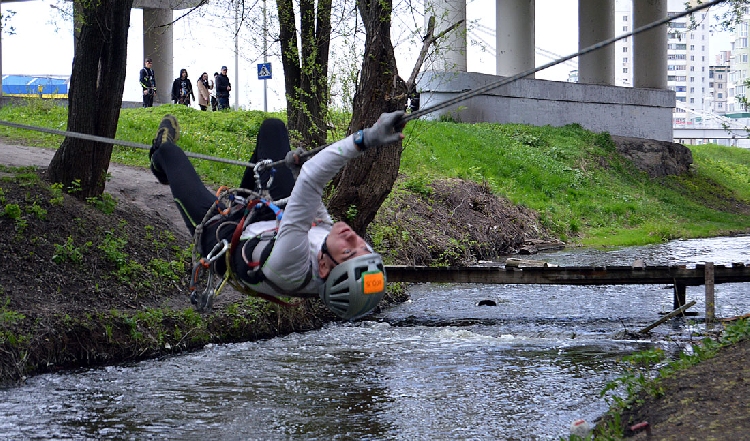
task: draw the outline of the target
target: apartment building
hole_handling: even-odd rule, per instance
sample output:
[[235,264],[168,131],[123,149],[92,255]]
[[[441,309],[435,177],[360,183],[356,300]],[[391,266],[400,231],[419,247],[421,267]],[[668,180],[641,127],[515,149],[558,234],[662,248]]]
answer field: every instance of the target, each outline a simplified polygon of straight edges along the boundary
[[[668,28],[668,46],[667,50],[668,64],[668,88],[675,91],[677,101],[672,124],[679,127],[690,127],[703,122],[702,114],[711,111],[709,43],[710,36],[709,11],[699,11],[693,18],[684,17],[671,21]],[[632,36],[616,42],[616,67],[615,71],[616,85],[624,87],[632,87],[633,69],[633,45]],[[633,0],[615,0],[616,35],[621,35],[633,31]],[[668,0],[668,15],[673,16],[685,11],[685,0]],[[697,0],[690,0],[691,7],[697,5]]]

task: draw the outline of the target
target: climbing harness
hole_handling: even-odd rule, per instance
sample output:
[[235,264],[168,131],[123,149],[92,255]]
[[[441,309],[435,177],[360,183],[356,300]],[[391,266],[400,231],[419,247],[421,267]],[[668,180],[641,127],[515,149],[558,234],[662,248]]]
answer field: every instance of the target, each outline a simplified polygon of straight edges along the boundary
[[[211,310],[215,298],[227,284],[248,295],[259,297],[271,302],[286,306],[293,306],[297,304],[284,301],[274,296],[252,290],[246,285],[264,282],[274,285],[264,277],[262,269],[273,247],[280,222],[283,216],[283,210],[288,198],[277,201],[272,201],[269,190],[275,173],[269,166],[273,161],[263,159],[253,167],[257,191],[241,188],[220,187],[217,191],[217,199],[207,212],[202,220],[195,228],[193,254],[193,262],[190,285],[191,301],[199,312]],[[276,220],[276,227],[262,232],[240,244],[240,238],[247,225],[263,220]],[[217,243],[207,255],[203,258],[203,240],[206,229],[215,227]],[[241,252],[246,268],[237,268],[232,261],[232,254],[241,246]],[[255,250],[261,243],[265,243],[259,259],[255,262],[252,257]],[[264,186],[259,174],[270,168],[271,174]],[[310,271],[302,286],[306,285],[313,278]],[[290,293],[273,286],[281,295]]]

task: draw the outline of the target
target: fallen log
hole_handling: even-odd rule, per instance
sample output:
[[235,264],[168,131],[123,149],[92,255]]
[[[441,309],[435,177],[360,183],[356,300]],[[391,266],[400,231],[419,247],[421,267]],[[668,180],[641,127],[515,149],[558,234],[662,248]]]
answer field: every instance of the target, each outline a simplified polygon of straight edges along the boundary
[[686,310],[695,305],[696,301],[692,301],[688,303],[666,315],[659,320],[644,328],[639,331],[638,330],[638,334],[644,334],[659,325],[678,315],[682,314]]

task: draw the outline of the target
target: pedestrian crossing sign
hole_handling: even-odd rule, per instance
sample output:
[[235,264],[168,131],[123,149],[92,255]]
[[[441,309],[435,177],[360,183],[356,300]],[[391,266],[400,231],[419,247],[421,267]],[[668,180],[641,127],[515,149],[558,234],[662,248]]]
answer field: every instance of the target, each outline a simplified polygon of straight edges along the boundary
[[261,63],[257,64],[258,74],[258,79],[260,80],[267,79],[271,79],[272,77],[272,69],[270,61],[269,63]]

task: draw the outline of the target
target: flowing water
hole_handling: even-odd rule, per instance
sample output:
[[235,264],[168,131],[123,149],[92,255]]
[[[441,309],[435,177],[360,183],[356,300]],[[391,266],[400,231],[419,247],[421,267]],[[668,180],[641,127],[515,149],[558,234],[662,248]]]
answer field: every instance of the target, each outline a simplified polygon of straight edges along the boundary
[[[674,320],[655,329],[650,340],[623,340],[615,337],[624,330],[635,331],[653,322],[672,308],[672,291],[660,286],[637,285],[593,287],[515,285],[423,285],[410,287],[411,301],[354,324],[332,324],[318,331],[251,343],[210,346],[196,353],[132,364],[33,377],[24,385],[0,391],[0,439],[65,439],[310,440],[549,440],[567,436],[571,421],[582,417],[590,422],[607,410],[607,403],[598,395],[607,382],[621,374],[624,366],[617,362],[624,355],[658,345],[678,353],[702,327],[703,287],[687,287],[687,301],[696,300],[700,317]],[[735,237],[672,242],[656,246],[634,247],[607,251],[567,250],[533,257],[563,266],[582,265],[626,265],[639,258],[650,265],[749,262],[750,237]],[[717,317],[750,313],[748,284],[716,284]],[[496,306],[476,306],[480,300],[495,300]]]

